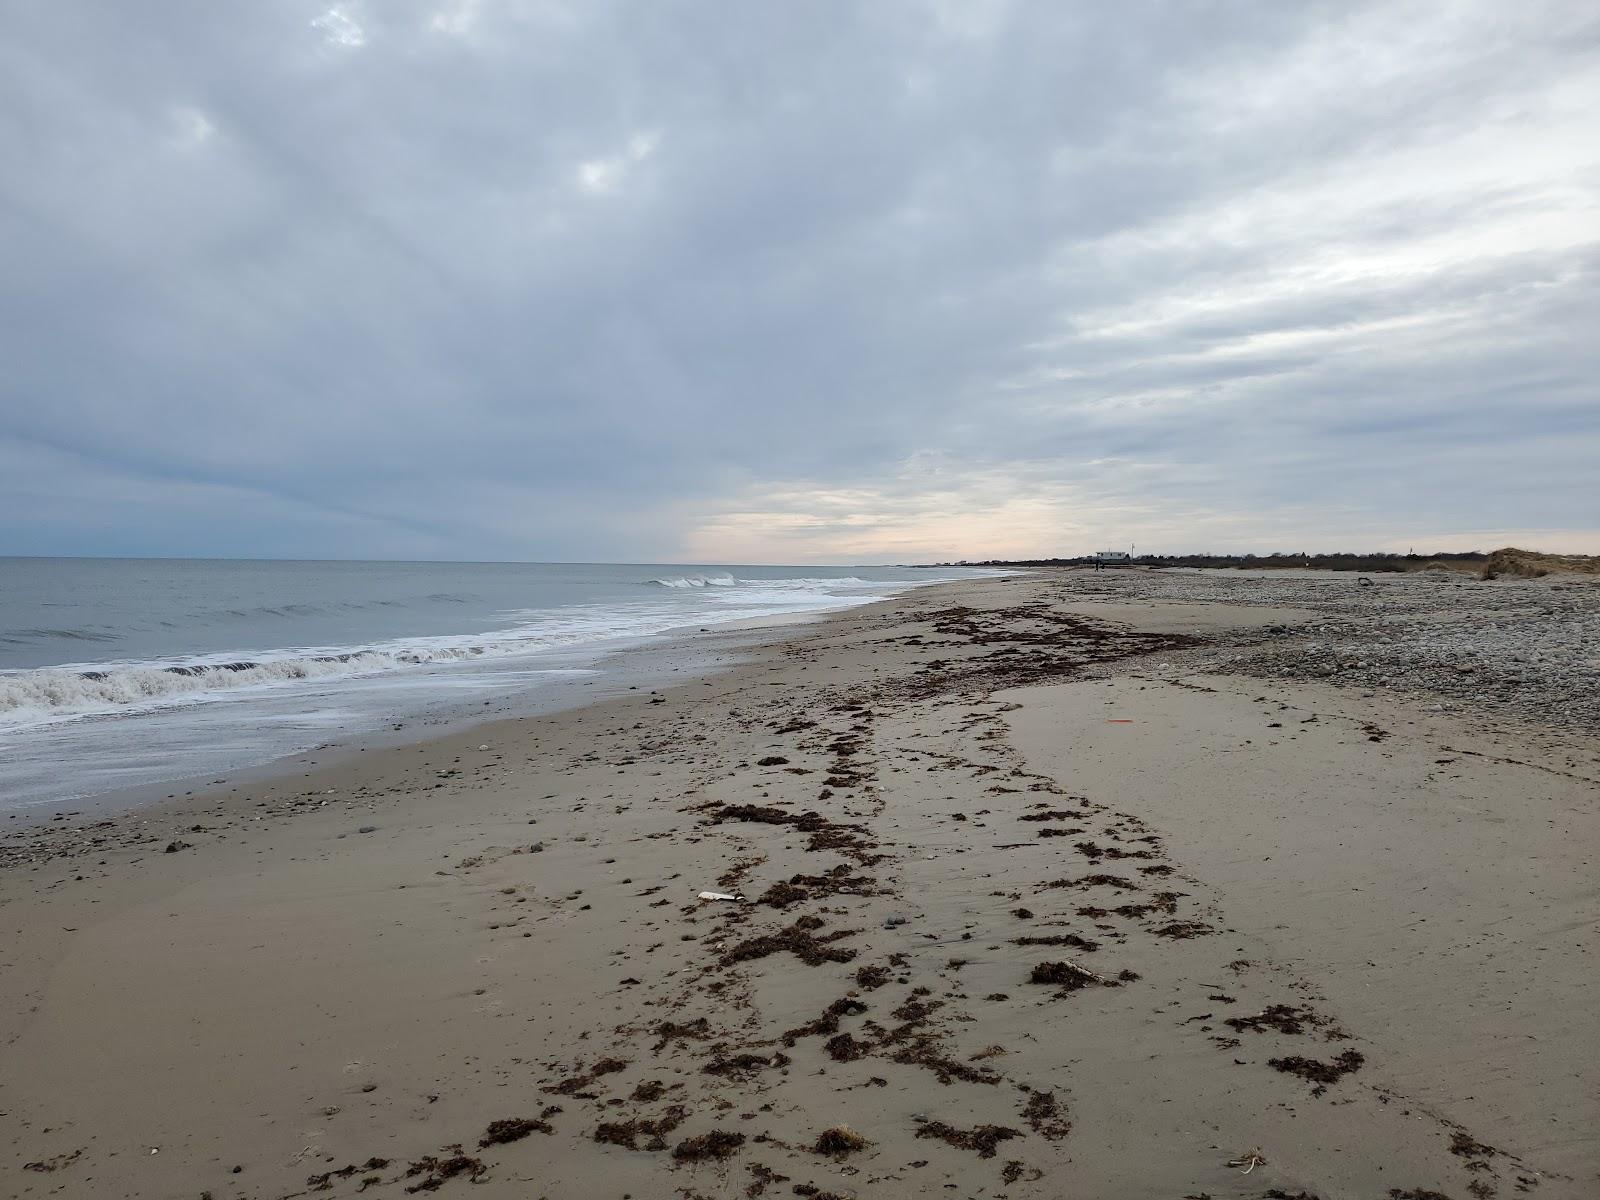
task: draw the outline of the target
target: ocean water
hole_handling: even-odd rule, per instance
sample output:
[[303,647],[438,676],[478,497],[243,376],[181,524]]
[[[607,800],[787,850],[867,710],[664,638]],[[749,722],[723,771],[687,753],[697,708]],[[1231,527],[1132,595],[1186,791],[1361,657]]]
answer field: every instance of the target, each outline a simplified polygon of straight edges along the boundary
[[702,627],[747,619],[845,608],[970,571],[873,567],[812,567],[0,558],[0,814],[53,809],[120,790],[251,767],[337,740],[515,697],[533,697],[628,669],[620,651],[669,642]]

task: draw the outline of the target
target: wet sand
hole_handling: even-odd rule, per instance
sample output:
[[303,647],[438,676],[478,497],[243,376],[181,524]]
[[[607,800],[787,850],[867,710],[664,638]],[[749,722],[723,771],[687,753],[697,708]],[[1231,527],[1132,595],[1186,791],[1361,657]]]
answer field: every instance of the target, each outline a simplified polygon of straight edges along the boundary
[[1286,607],[1094,600],[1071,574],[946,584],[781,631],[741,667],[683,686],[383,749],[81,831],[51,830],[0,874],[0,1107],[7,1132],[0,1184],[20,1196],[585,1196],[1386,1197],[1593,1196],[1600,1171],[1595,931],[1596,745],[1321,683],[1219,675],[1215,650],[1256,628],[1307,619]]

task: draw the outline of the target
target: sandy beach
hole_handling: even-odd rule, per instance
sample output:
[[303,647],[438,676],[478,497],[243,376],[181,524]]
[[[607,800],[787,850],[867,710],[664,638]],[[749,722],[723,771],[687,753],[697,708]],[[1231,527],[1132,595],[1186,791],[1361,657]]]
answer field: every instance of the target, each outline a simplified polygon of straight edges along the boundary
[[1594,715],[1600,585],[1551,579],[1481,583],[1439,574],[1358,582],[1314,573],[1045,572],[937,585],[811,623],[775,628],[730,671],[565,712],[485,724],[432,741],[347,754],[101,822],[60,822],[0,840],[0,1193],[22,1197],[616,1197],[1217,1197],[1419,1200],[1600,1195],[1600,1005],[1595,1004],[1600,741]]

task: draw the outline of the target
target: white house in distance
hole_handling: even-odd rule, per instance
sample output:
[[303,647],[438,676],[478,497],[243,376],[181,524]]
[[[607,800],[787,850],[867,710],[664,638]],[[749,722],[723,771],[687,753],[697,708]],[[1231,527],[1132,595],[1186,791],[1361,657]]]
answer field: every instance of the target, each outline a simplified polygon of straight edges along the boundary
[[1118,550],[1104,550],[1095,552],[1092,558],[1097,570],[1106,566],[1127,565],[1131,563],[1131,552]]

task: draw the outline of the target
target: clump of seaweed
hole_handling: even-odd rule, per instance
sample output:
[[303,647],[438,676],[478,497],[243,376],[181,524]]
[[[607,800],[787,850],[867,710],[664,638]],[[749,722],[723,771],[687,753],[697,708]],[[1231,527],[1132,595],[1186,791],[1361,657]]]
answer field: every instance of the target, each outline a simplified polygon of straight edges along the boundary
[[785,1046],[792,1047],[802,1037],[827,1035],[837,1033],[840,1027],[840,1018],[849,1015],[858,1015],[867,1012],[867,1004],[848,996],[834,1001],[816,1018],[805,1025],[788,1030],[781,1036]]
[[1477,1141],[1463,1130],[1455,1130],[1452,1134],[1450,1151],[1454,1155],[1465,1158],[1491,1158],[1500,1153],[1496,1148]]
[[[331,1190],[333,1179],[346,1179],[362,1171],[378,1171],[388,1167],[390,1160],[385,1158],[372,1157],[362,1164],[349,1164],[342,1168],[328,1171],[308,1177],[307,1184],[312,1190]],[[37,1163],[26,1163],[23,1170],[54,1170],[59,1168]],[[75,1158],[79,1155],[75,1154],[71,1158]]]
[[818,1154],[839,1157],[862,1150],[869,1144],[866,1138],[845,1126],[837,1126],[821,1132],[812,1150]]
[[703,1041],[709,1039],[711,1032],[707,1018],[701,1017],[692,1021],[683,1023],[665,1021],[661,1023],[652,1031],[658,1039],[651,1051],[657,1055],[670,1044],[675,1043],[680,1047],[690,1040]]
[[855,976],[857,985],[864,990],[874,990],[884,985],[889,981],[891,974],[887,967],[880,964],[864,966],[858,969]]
[[1155,935],[1179,940],[1183,940],[1213,934],[1217,931],[1211,926],[1202,922],[1173,922],[1152,930]]
[[1356,1050],[1346,1050],[1330,1063],[1298,1056],[1269,1059],[1269,1065],[1282,1072],[1293,1074],[1319,1085],[1327,1085],[1335,1083],[1345,1075],[1359,1070],[1365,1061],[1364,1056]]
[[1034,1091],[1021,1113],[1035,1133],[1052,1140],[1063,1138],[1071,1131],[1072,1125],[1056,1098],[1054,1092]]
[[559,1084],[542,1087],[541,1091],[552,1094],[589,1098],[583,1096],[583,1090],[593,1084],[602,1076],[624,1070],[629,1065],[625,1060],[606,1058],[598,1061],[589,1071],[575,1076]]
[[687,1109],[680,1105],[674,1105],[657,1118],[634,1118],[627,1121],[604,1123],[597,1127],[593,1136],[597,1143],[618,1145],[630,1150],[640,1149],[640,1138],[644,1139],[643,1149],[653,1151],[666,1150],[665,1136],[673,1131],[687,1118]]
[[914,1135],[920,1139],[939,1139],[956,1148],[972,1150],[985,1159],[995,1157],[998,1143],[1021,1136],[1021,1132],[1011,1128],[989,1124],[981,1125],[969,1130],[962,1130],[940,1121],[929,1121],[920,1126]]
[[934,1038],[921,1034],[892,1056],[892,1060],[900,1065],[917,1066],[931,1071],[942,1084],[949,1085],[954,1078],[966,1082],[993,1085],[1000,1082],[1001,1076],[986,1068],[975,1068],[940,1052]]
[[770,1057],[751,1053],[745,1053],[727,1057],[716,1057],[701,1068],[703,1073],[727,1077],[736,1077],[750,1074],[765,1069],[787,1066],[791,1061],[787,1055],[776,1053]]
[[1066,878],[1046,882],[1039,885],[1041,889],[1083,888],[1095,886],[1111,887],[1123,890],[1138,891],[1142,890],[1139,885],[1123,877],[1109,874],[1100,873],[1088,875],[1074,879]]
[[709,1159],[725,1159],[733,1155],[746,1142],[745,1134],[718,1130],[683,1140],[671,1151],[674,1159],[687,1162]]
[[1026,936],[1012,939],[1012,944],[1022,946],[1070,946],[1086,952],[1092,952],[1100,948],[1100,943],[1071,933],[1056,935]]
[[518,1117],[498,1119],[490,1123],[478,1144],[480,1148],[486,1148],[494,1145],[507,1144],[526,1138],[535,1132],[550,1134],[554,1132],[553,1128],[547,1120]]
[[1311,1009],[1280,1004],[1274,1004],[1253,1015],[1225,1019],[1224,1024],[1238,1031],[1265,1032],[1268,1028],[1287,1035],[1298,1035],[1303,1033],[1307,1024],[1317,1025],[1319,1018]]
[[827,824],[826,818],[813,811],[797,814],[775,806],[761,806],[749,804],[724,805],[716,811],[711,823],[733,821],[780,825],[795,825],[803,831],[820,828]]
[[[840,850],[865,863],[871,857],[864,853],[866,844],[860,836],[867,831],[861,826],[836,824],[814,810],[796,814],[780,807],[746,804],[719,806],[710,820],[714,824],[735,821],[788,826],[813,835],[806,847],[807,851]],[[825,780],[827,787],[853,787],[868,778],[854,773],[836,774]]]
[[924,999],[929,989],[919,988],[903,1003],[891,1011],[890,1015],[899,1021],[914,1025],[924,1024],[929,1016],[944,1005],[944,1001]]
[[487,1168],[480,1160],[461,1153],[459,1147],[454,1147],[456,1152],[446,1157],[429,1155],[409,1165],[404,1177],[411,1178],[421,1175],[425,1176],[418,1183],[405,1189],[408,1194],[437,1190],[446,1180],[465,1174],[473,1183],[487,1172]]
[[872,1049],[868,1044],[858,1041],[852,1034],[845,1032],[836,1035],[824,1043],[824,1050],[834,1060],[840,1062],[856,1061],[870,1054]]
[[1072,962],[1063,960],[1036,964],[1030,973],[1028,983],[1061,987],[1066,992],[1076,991],[1092,984],[1117,986],[1114,982]]
[[749,939],[740,943],[727,952],[721,960],[723,966],[760,959],[787,950],[809,966],[818,966],[826,962],[844,963],[855,959],[856,950],[831,944],[843,938],[853,936],[858,931],[840,930],[818,938],[812,931],[822,926],[822,921],[815,917],[802,917],[793,924],[776,933]]
[[[768,893],[775,893],[774,900],[781,900],[784,896],[814,899],[836,894],[857,895],[870,894],[878,882],[869,876],[851,874],[854,869],[850,864],[840,864],[825,872],[813,875],[797,873],[783,883],[772,885]],[[781,903],[767,902],[776,907],[786,907]]]
[[787,881],[780,881],[769,886],[763,894],[757,898],[756,903],[780,909],[786,908],[791,904],[805,901],[811,897],[809,892]]

